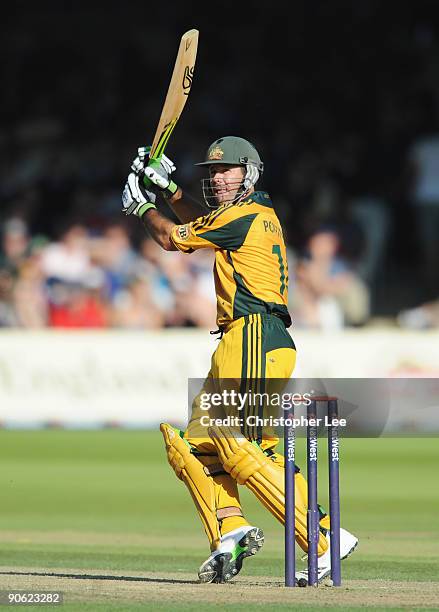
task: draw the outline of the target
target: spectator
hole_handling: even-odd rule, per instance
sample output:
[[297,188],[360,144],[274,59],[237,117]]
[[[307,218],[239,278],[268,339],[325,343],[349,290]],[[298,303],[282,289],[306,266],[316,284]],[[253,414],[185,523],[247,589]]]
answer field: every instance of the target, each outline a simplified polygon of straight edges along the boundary
[[27,328],[42,328],[48,325],[48,311],[47,294],[45,288],[45,280],[38,255],[34,254],[29,257],[21,264],[16,282],[13,291],[13,298],[14,308],[17,319],[17,325]]
[[139,254],[133,249],[129,235],[125,227],[120,224],[111,224],[104,230],[102,235],[90,241],[90,245],[91,261],[104,270],[107,296],[110,301],[117,299],[117,294],[128,286],[136,276],[138,266]]
[[17,315],[14,306],[13,296],[14,284],[14,280],[11,272],[5,269],[0,269],[0,327],[12,327],[18,325]]
[[184,262],[188,264],[188,270],[189,274],[184,285],[180,284],[176,291],[176,303],[175,310],[178,314],[183,325],[216,329],[216,298],[212,281],[213,253],[205,249],[195,252],[190,259],[185,258]]
[[2,234],[2,240],[0,254],[0,268],[7,270],[14,276],[16,276],[20,265],[26,258],[29,253],[29,239],[27,225],[21,218],[11,218],[4,223]]
[[53,294],[57,299],[51,299],[49,306],[49,324],[52,327],[63,328],[103,328],[108,326],[110,313],[109,314],[108,304],[104,301],[101,290],[103,285],[103,275],[97,273],[91,273],[80,282],[60,283],[54,281],[55,289]]
[[400,311],[397,316],[397,323],[403,328],[413,330],[419,330],[439,328],[439,297],[438,299],[424,303],[416,307]]
[[333,227],[327,226],[321,228],[312,234],[308,240],[305,255],[297,260],[293,272],[295,277],[290,296],[290,305],[294,323],[300,327],[331,329],[338,329],[347,325],[362,325],[367,321],[369,314],[369,295],[367,287],[353,271],[347,262],[339,254],[341,244],[338,233]]
[[138,274],[139,278],[148,279],[150,286],[152,301],[163,313],[165,325],[172,325],[173,318],[173,314],[175,310],[175,294],[166,272],[166,263],[162,249],[159,246],[153,239],[148,237],[142,241],[140,248],[141,258],[139,262]]
[[158,307],[154,302],[152,297],[151,286],[147,279],[137,279],[130,282],[124,291],[119,293],[114,305],[112,319],[112,325],[116,327],[131,329],[158,329],[164,327],[165,321],[164,313]]
[[72,225],[66,229],[59,242],[50,243],[43,252],[41,264],[45,276],[49,279],[54,279],[68,283],[80,283],[90,270],[91,265],[88,241],[88,234],[86,228],[80,225]]

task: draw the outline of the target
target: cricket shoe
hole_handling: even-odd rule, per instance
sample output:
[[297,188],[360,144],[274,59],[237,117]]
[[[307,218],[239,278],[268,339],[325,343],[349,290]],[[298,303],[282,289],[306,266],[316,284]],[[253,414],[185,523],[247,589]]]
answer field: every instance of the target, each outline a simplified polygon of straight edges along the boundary
[[[343,528],[340,528],[340,558],[341,560],[345,559],[354,551],[358,544],[358,538]],[[326,536],[329,545],[327,551],[318,558],[318,575],[317,579],[319,583],[331,573],[330,538],[329,531]],[[308,586],[308,569],[304,569],[296,573],[296,580],[299,586]]]
[[203,583],[224,583],[235,577],[240,572],[244,558],[254,555],[262,548],[264,541],[264,536],[263,531],[259,528],[251,526],[246,526],[235,529],[221,537],[219,546],[201,566],[198,572],[199,581]]

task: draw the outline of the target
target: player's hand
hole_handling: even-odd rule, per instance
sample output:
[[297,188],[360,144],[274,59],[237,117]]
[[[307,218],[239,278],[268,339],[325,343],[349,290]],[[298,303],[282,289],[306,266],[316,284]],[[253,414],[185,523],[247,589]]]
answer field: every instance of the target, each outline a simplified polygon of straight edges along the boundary
[[141,184],[142,182],[138,175],[133,172],[129,174],[129,175],[122,194],[122,210],[127,215],[132,214],[141,218],[144,213],[150,208],[155,208],[156,194],[153,190],[147,188]]
[[160,190],[165,192],[165,196],[169,197],[175,194],[178,188],[176,184],[170,177],[170,176],[163,172],[162,165],[154,161],[152,161],[149,165],[145,167],[144,171],[145,181],[147,185],[146,180],[150,181],[150,184],[154,186]]
[[138,155],[133,162],[131,168],[137,174],[144,177],[144,183],[146,187],[151,186],[155,186],[160,190],[165,192],[165,196],[170,196],[174,195],[178,188],[171,178],[171,174],[176,170],[176,166],[168,157],[163,154],[157,159],[150,160],[149,155],[150,147],[140,147],[138,150]]
[[[158,159],[153,161],[161,162],[159,163],[163,171],[169,176],[177,169],[173,161],[168,158],[164,153]],[[142,162],[144,167],[150,165],[153,160],[150,159],[149,154],[151,149],[150,145],[145,147],[138,147],[138,159]]]

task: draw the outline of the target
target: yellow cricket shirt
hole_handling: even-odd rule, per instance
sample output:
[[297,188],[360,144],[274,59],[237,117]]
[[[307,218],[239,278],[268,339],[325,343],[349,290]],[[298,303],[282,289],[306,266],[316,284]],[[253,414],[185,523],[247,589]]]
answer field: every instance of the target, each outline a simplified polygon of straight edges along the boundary
[[219,328],[224,328],[232,321],[249,314],[265,313],[275,315],[282,319],[286,327],[291,326],[291,319],[287,309],[288,297],[288,268],[285,244],[282,229],[269,196],[266,192],[260,191],[253,193],[245,200],[233,205],[224,204],[211,213],[187,224],[175,226],[171,233],[171,240],[180,251],[188,253],[201,248],[211,248],[215,250],[214,280],[217,298],[217,323]]

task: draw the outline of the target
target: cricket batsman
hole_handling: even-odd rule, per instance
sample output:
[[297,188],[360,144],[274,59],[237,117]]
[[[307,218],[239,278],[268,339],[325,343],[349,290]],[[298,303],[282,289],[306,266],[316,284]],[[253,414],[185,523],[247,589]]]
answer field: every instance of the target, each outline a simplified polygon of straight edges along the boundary
[[[281,226],[268,193],[254,188],[263,172],[263,163],[255,147],[242,137],[228,136],[216,140],[209,147],[204,161],[198,164],[207,168],[209,176],[202,180],[203,197],[210,213],[183,193],[170,176],[177,168],[164,154],[157,160],[149,160],[147,147],[140,148],[131,168],[122,198],[124,213],[138,216],[155,241],[167,251],[179,250],[189,254],[197,249],[209,248],[215,251],[214,279],[217,298],[217,324],[222,337],[211,359],[211,367],[201,392],[194,401],[191,418],[184,433],[165,423],[161,424],[168,460],[176,475],[188,488],[209,540],[210,554],[198,571],[200,582],[226,583],[240,572],[244,559],[260,551],[264,541],[262,529],[251,524],[244,515],[239,498],[238,484],[247,486],[265,507],[283,524],[285,519],[284,458],[274,450],[279,440],[273,431],[267,433],[260,425],[237,427],[222,425],[201,426],[200,396],[221,390],[224,381],[236,381],[237,388],[249,387],[249,381],[256,382],[260,390],[269,379],[288,380],[294,370],[296,355],[295,345],[287,329],[292,324],[288,309],[288,268],[285,242]],[[307,552],[307,490],[305,478],[297,468],[295,478],[296,542]],[[329,518],[322,509],[320,519],[319,550],[319,581],[330,573]],[[348,557],[359,540],[343,528],[341,534],[341,558]],[[182,224],[176,224],[156,210],[156,199],[160,192]],[[263,415],[264,405],[247,407],[247,411]],[[296,579],[307,578],[307,569],[296,573]]]

